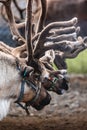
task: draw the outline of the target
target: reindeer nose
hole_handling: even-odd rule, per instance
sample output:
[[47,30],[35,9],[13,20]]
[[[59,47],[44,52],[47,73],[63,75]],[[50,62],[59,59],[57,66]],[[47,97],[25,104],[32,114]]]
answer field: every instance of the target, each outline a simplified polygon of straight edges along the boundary
[[41,105],[44,106],[49,104],[51,100],[51,97],[47,91],[47,94],[45,98],[41,101]]
[[62,89],[67,90],[68,90],[68,82],[64,77],[62,85]]
[[61,87],[58,88],[57,93],[57,94],[61,95],[66,91],[68,90],[68,82],[64,77],[63,80]]
[[38,105],[34,106],[33,107],[38,110],[40,110],[44,108],[45,106],[49,104],[51,100],[51,96],[47,93],[46,97],[41,101],[40,102]]
[[62,95],[63,94],[65,90],[60,88],[57,90],[57,94]]

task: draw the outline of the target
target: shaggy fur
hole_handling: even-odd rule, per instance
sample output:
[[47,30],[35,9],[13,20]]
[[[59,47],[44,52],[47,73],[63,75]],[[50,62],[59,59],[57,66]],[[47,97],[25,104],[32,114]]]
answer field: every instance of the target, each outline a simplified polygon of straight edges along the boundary
[[2,120],[5,116],[6,118],[7,113],[8,114],[10,106],[10,102],[12,101],[5,99],[0,99],[0,120]]
[[16,98],[19,93],[20,87],[17,86],[20,86],[20,76],[18,72],[16,67],[15,58],[10,55],[8,55],[2,52],[0,52],[0,120],[4,118],[7,114],[9,110],[12,97],[14,99],[15,96]]

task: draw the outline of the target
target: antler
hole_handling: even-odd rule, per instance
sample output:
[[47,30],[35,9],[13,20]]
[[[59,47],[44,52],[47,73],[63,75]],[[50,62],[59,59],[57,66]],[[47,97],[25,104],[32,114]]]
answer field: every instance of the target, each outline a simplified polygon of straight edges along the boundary
[[25,43],[25,39],[20,35],[16,27],[16,26],[13,14],[11,10],[11,0],[3,0],[5,1],[0,0],[0,2],[2,2],[4,4],[6,11],[9,23],[10,27],[13,37],[13,39],[18,41],[18,45],[19,43],[20,45]]
[[25,32],[27,33],[25,34],[27,45],[28,59],[28,64],[31,63],[32,59],[33,61],[33,54],[32,41],[32,4],[33,0],[28,0],[27,4],[26,13],[26,28],[25,26],[26,30]]
[[72,48],[72,50],[70,51],[65,52],[63,51],[64,52],[59,51],[55,51],[55,57],[54,62],[58,69],[67,69],[67,65],[65,61],[67,58],[76,58],[74,57],[78,56],[78,54],[87,48],[87,38],[86,36],[83,40],[80,36],[80,39],[79,37],[77,42],[81,43],[81,44],[77,46],[76,44],[73,48],[73,43],[71,44]]
[[38,28],[37,32],[41,32],[42,31],[44,27],[44,23],[46,18],[47,8],[47,0],[41,0],[42,11],[40,19],[38,26]]
[[[43,29],[39,35],[37,43],[35,48],[34,49],[35,56],[38,57],[38,54],[40,57],[40,53],[43,53],[47,50],[51,49],[55,49],[57,46],[57,50],[59,48],[60,50],[60,44],[62,40],[64,45],[65,42],[65,45],[67,41],[63,41],[63,40],[67,40],[66,39],[70,41],[70,40],[75,39],[77,34],[76,33],[78,32],[78,28],[75,28],[74,26],[77,22],[77,18],[75,18],[69,21],[61,22],[54,22],[48,25]],[[47,41],[47,43],[49,42],[56,43],[52,45],[51,44],[45,45]],[[55,28],[56,30],[56,31],[54,30]],[[59,29],[62,28],[64,29]],[[52,31],[53,28],[53,33]],[[60,34],[59,36],[57,35]],[[71,34],[70,32],[71,30]],[[69,35],[66,35],[67,34]]]

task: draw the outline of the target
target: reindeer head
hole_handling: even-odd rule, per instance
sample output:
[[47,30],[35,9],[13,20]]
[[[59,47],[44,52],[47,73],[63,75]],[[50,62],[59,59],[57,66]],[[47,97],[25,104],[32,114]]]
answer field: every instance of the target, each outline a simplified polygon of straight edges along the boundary
[[55,92],[60,95],[64,93],[64,91],[68,90],[68,83],[69,85],[68,79],[65,73],[66,73],[66,70],[60,70],[52,72],[51,72],[49,76],[45,77],[44,78],[42,82],[42,86],[49,91],[51,91]]
[[[22,64],[24,63],[20,64],[20,61],[18,65],[18,60],[17,62],[17,66],[19,73],[22,78],[21,85],[21,89],[19,97],[16,102],[16,103],[23,102],[26,104],[26,107],[30,105],[35,108],[35,109],[40,110],[50,103],[51,97],[47,91],[41,86],[41,82],[36,79],[34,75],[35,75],[34,70],[33,68],[29,66],[24,65]],[[25,87],[25,90],[23,95],[22,93],[24,92],[22,92]],[[22,94],[22,98],[20,101],[21,96]]]

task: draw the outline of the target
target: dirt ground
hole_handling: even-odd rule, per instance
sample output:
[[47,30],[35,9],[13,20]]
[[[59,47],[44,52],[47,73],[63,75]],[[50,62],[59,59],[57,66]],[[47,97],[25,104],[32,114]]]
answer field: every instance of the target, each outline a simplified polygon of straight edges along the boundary
[[68,92],[61,96],[51,93],[52,97],[52,101],[51,101],[50,105],[46,106],[43,110],[39,111],[34,110],[33,108],[29,108],[30,110],[30,116],[27,116],[25,112],[20,107],[16,105],[13,108],[12,106],[8,116],[2,121],[0,123],[0,130],[38,130],[87,130],[87,76],[80,75],[78,76],[71,76],[70,85],[69,91]]

